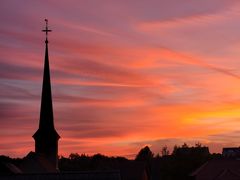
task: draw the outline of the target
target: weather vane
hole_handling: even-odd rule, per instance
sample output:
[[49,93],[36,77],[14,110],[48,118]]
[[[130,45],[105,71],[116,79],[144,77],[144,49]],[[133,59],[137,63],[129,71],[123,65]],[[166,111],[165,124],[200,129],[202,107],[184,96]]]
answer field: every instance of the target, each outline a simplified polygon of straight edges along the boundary
[[51,32],[53,30],[48,29],[48,19],[45,19],[46,24],[46,28],[43,30],[42,31],[46,33],[46,40],[47,38],[48,32]]

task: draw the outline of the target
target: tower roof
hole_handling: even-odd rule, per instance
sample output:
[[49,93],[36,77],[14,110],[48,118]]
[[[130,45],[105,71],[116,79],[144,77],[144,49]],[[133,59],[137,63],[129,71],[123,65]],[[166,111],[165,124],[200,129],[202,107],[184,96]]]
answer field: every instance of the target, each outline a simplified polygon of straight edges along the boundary
[[33,136],[34,138],[43,137],[53,137],[59,139],[60,137],[56,131],[54,127],[54,119],[53,114],[52,97],[51,89],[50,70],[49,64],[48,47],[48,36],[47,38],[48,32],[50,32],[52,31],[48,29],[48,23],[47,19],[45,19],[46,23],[46,29],[45,29],[41,31],[46,32],[45,49],[44,71],[43,78],[42,90],[41,103],[40,117],[39,124],[39,128],[35,134]]

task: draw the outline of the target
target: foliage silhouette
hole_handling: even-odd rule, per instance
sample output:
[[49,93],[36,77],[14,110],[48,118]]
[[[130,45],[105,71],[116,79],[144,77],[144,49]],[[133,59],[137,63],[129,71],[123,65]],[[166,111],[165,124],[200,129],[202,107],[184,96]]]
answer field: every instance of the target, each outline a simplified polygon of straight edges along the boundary
[[[189,174],[195,170],[207,161],[213,159],[217,159],[223,157],[219,154],[210,154],[207,147],[203,146],[198,142],[193,148],[185,144],[181,146],[175,146],[173,151],[171,155],[167,155],[161,156],[158,154],[155,158],[150,148],[147,146],[141,149],[134,160],[129,160],[123,157],[111,157],[105,156],[101,154],[96,154],[92,156],[89,156],[85,154],[72,153],[67,157],[59,156],[59,168],[61,172],[78,171],[90,171],[95,170],[99,171],[112,170],[119,170],[121,164],[135,162],[145,163],[145,169],[149,179],[154,180],[159,180],[157,179],[166,180],[189,180]],[[16,165],[20,164],[23,159],[13,159],[9,157],[5,156],[0,156],[0,174],[9,173],[3,166],[6,163],[12,163]],[[164,147],[164,151],[168,151],[166,147]]]
[[137,161],[143,161],[148,162],[152,160],[150,159],[152,159],[154,155],[148,146],[146,146],[140,150],[135,159]]

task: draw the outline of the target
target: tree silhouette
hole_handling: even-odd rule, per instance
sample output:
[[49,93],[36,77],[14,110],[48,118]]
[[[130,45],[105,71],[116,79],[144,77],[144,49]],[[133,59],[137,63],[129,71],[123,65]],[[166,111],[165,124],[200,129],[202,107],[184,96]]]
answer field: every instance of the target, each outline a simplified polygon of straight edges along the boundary
[[161,154],[162,152],[162,156],[168,156],[169,155],[169,151],[167,146],[163,146],[165,147],[162,147]]
[[153,153],[148,146],[146,146],[140,150],[135,159],[136,161],[140,161],[145,163],[147,175],[150,180],[151,178],[151,166],[154,155]]
[[154,155],[148,146],[146,146],[140,150],[135,159],[135,160],[139,161],[143,161],[148,162],[152,160],[150,159],[152,159]]

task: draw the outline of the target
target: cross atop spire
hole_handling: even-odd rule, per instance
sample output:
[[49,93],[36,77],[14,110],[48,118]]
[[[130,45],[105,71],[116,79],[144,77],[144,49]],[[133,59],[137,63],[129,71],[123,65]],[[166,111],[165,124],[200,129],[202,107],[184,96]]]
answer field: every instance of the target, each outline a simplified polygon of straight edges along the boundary
[[53,30],[48,29],[48,19],[45,19],[46,25],[45,29],[41,31],[46,33],[46,43],[48,43],[48,38],[47,40],[48,34],[48,32],[51,32]]

